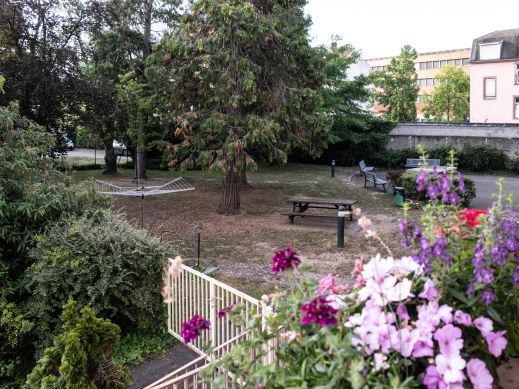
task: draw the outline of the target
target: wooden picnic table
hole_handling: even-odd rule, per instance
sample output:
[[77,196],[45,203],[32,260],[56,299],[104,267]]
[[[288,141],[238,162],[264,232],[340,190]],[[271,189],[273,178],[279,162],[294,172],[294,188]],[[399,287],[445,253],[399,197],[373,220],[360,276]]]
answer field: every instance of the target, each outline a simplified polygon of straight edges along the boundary
[[303,217],[317,217],[336,218],[338,215],[325,215],[307,214],[306,211],[311,208],[326,209],[337,209],[342,205],[346,210],[347,214],[349,214],[349,220],[353,221],[353,205],[357,203],[357,200],[353,200],[336,198],[325,198],[301,196],[293,196],[285,201],[292,204],[292,212],[282,213],[289,217],[291,223],[293,223],[294,218],[298,216]]

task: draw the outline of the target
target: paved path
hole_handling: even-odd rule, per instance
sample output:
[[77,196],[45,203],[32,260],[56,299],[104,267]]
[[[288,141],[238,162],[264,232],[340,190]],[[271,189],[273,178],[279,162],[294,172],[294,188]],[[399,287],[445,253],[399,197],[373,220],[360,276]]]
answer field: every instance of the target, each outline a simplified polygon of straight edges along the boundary
[[152,359],[134,367],[130,368],[132,379],[132,384],[130,389],[141,389],[190,362],[200,356],[182,343],[177,343],[163,355]]
[[[476,188],[476,198],[472,201],[471,206],[473,208],[485,209],[490,207],[494,200],[493,196],[497,191],[497,186],[496,184],[499,178],[498,176],[482,175],[464,175],[474,181]],[[518,207],[519,195],[519,177],[515,176],[516,177],[505,177],[505,193],[510,193],[514,195],[514,203],[516,207]]]

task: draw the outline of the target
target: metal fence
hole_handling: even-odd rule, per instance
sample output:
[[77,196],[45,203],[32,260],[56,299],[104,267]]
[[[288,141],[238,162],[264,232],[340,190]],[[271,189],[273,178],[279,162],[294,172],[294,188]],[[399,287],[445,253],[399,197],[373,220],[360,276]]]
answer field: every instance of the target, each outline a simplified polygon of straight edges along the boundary
[[[243,334],[246,330],[246,324],[257,315],[261,315],[261,305],[260,301],[225,284],[185,265],[181,265],[181,272],[176,278],[168,273],[166,281],[169,293],[168,300],[168,331],[174,336],[181,340],[181,327],[183,323],[190,320],[196,313],[211,321],[211,328],[207,331],[203,331],[201,336],[187,345],[200,354],[204,354],[208,345],[216,349],[230,340]],[[241,320],[230,320],[228,313],[218,318],[218,313],[232,305],[240,305],[242,314]],[[214,355],[217,359],[220,355]],[[171,265],[173,260],[169,259]]]

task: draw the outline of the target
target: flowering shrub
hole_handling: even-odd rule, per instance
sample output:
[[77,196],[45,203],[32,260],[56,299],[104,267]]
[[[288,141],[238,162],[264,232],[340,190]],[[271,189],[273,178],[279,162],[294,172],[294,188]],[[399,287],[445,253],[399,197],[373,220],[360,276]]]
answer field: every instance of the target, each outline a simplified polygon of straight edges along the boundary
[[402,245],[409,255],[395,260],[369,219],[359,213],[358,223],[368,238],[377,240],[391,255],[385,258],[378,255],[365,264],[357,258],[351,277],[356,277],[352,292],[347,285],[340,285],[332,274],[318,281],[304,278],[298,267],[301,262],[290,247],[276,252],[272,260],[272,273],[295,269],[289,276],[292,282],[287,290],[263,297],[271,313],[264,318],[258,317],[249,324],[250,337],[236,345],[230,353],[214,363],[209,375],[219,377],[212,383],[217,387],[226,385],[229,376],[219,376],[219,371],[226,371],[244,379],[243,385],[248,388],[320,387],[333,388],[462,388],[491,389],[496,381],[496,363],[504,356],[518,353],[519,271],[519,218],[502,194],[502,185],[495,206],[490,210],[459,209],[464,192],[464,180],[459,173],[441,174],[419,174],[416,181],[417,187],[429,200],[419,221],[412,221],[407,217],[398,225],[403,236]]

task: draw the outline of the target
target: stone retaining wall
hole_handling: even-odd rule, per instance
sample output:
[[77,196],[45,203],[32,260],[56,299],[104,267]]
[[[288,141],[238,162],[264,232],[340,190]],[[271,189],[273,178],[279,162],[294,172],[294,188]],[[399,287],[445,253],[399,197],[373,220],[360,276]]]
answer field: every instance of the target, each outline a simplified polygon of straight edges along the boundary
[[494,146],[503,150],[509,155],[513,157],[519,156],[519,125],[510,124],[454,123],[399,123],[389,134],[387,149],[398,150],[408,148],[414,148],[419,144],[423,144],[427,150],[439,146],[449,144],[461,150],[466,143],[479,144],[483,143]]

